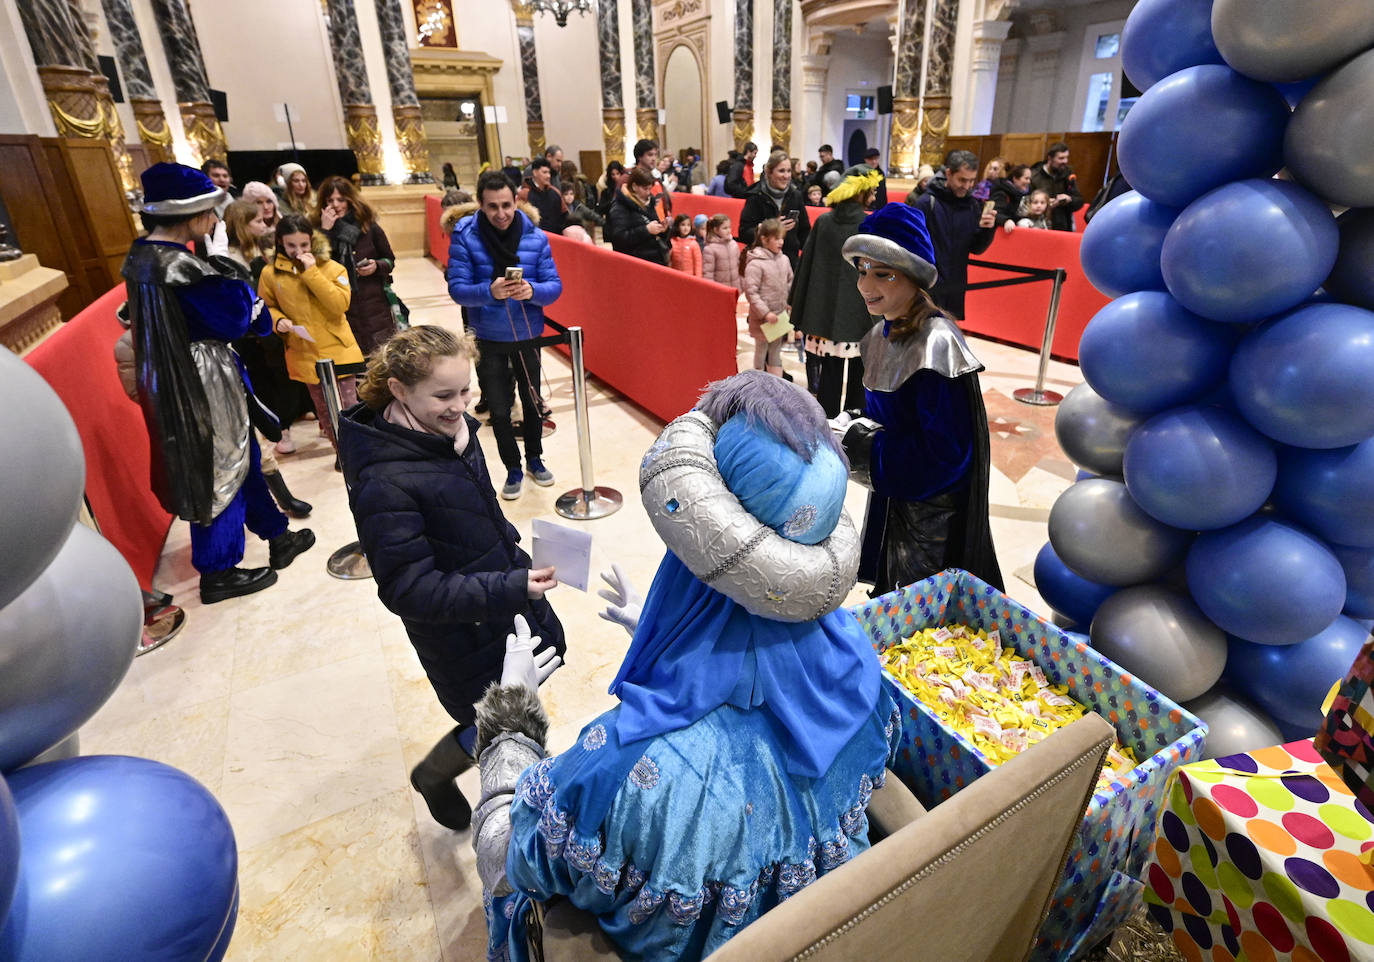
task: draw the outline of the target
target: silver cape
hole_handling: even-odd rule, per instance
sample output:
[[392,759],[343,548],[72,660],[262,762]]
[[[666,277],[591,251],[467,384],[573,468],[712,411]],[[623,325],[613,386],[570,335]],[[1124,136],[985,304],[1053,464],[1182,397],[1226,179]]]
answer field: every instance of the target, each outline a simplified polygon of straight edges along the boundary
[[728,488],[718,471],[714,453],[717,425],[703,413],[694,410],[670,422],[643,459],[640,471],[641,499],[655,529],[670,550],[693,574],[755,615],[783,622],[807,622],[836,610],[856,581],[860,547],[857,531],[847,514],[843,512],[833,532],[817,545],[805,545],[785,538],[750,514]]
[[927,319],[920,329],[912,335],[895,342],[883,336],[884,321],[880,320],[861,340],[861,350],[864,367],[863,383],[865,388],[876,391],[894,392],[918,370],[927,369],[948,378],[956,378],[966,374],[981,371],[984,367],[972,352],[954,321],[942,315],[934,315]]
[[213,494],[212,517],[217,517],[235,496],[246,478],[250,464],[248,447],[251,430],[243,382],[231,348],[220,340],[193,341],[191,351],[209,403],[213,441]]

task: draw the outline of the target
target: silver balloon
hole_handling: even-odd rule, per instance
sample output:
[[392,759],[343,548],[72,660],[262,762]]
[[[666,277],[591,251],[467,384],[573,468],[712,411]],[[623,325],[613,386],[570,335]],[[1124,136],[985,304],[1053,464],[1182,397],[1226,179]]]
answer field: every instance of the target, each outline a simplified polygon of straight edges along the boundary
[[80,741],[79,731],[74,733],[19,767],[25,768],[50,762],[64,760],[80,756]]
[[1340,245],[1335,266],[1324,285],[1327,291],[1340,301],[1374,311],[1374,210],[1352,210],[1342,213],[1337,219],[1340,236]]
[[1123,586],[1142,584],[1162,577],[1182,561],[1192,539],[1191,533],[1172,528],[1152,518],[1136,505],[1122,482],[1099,477],[1078,482],[1063,492],[1052,507],[1048,526],[1050,543],[1064,564],[1082,577],[1100,584]]
[[1374,50],[1370,50],[1337,69],[1315,86],[1300,102],[1287,127],[1284,139],[1284,161],[1290,172],[1298,182],[1329,202],[1350,207],[1374,207],[1374,96]]
[[1208,724],[1204,758],[1214,758],[1246,752],[1282,743],[1284,739],[1280,731],[1264,712],[1219,685],[1200,697],[1181,706]]
[[1097,475],[1121,476],[1123,472],[1123,457],[1126,444],[1132,431],[1146,418],[1103,399],[1086,382],[1068,392],[1057,411],[1054,425],[1056,437],[1061,447],[1072,462]]
[[1212,36],[1219,51],[1230,67],[1252,78],[1270,82],[1292,82],[1316,75],[1374,44],[1374,0],[1214,0],[1211,15]]
[[1094,616],[1089,635],[1092,647],[1176,702],[1188,701],[1202,695],[1218,681],[1225,666],[1227,654],[1226,634],[1212,624],[1186,595],[1161,585],[1142,585],[1118,592],[1104,601]]
[[3,494],[0,516],[0,608],[9,603],[29,586],[54,558],[78,516],[85,479],[84,457],[77,429],[59,397],[37,372],[8,350],[0,349],[0,441],[0,490]]
[[59,743],[86,722],[107,700],[127,672],[141,635],[143,616],[141,592],[133,572],[114,547],[84,525],[74,526],[54,561],[26,591],[0,611],[0,771],[8,771]]

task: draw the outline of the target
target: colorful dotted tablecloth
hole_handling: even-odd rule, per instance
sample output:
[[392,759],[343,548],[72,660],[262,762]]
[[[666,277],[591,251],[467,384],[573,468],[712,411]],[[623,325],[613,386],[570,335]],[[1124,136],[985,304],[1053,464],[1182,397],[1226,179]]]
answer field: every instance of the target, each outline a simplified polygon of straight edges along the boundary
[[1146,879],[1146,899],[1152,916],[1169,932],[1178,950],[1192,962],[1374,962],[1374,870],[1360,860],[1360,852],[1374,847],[1374,817],[1322,760],[1308,740],[1182,766],[1171,781]]

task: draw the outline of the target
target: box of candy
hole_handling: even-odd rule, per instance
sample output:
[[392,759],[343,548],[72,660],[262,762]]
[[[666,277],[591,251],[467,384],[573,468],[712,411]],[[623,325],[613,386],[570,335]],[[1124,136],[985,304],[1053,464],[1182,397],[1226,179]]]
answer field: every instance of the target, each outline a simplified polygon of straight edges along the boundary
[[[850,609],[864,626],[881,656],[893,647],[906,646],[906,659],[889,658],[901,679],[885,669],[885,680],[904,709],[901,744],[894,770],[926,806],[936,806],[1077,711],[1074,705],[1098,713],[1115,727],[1121,748],[1089,804],[1032,958],[1039,960],[1067,960],[1079,957],[1123,922],[1139,903],[1144,889],[1139,880],[1155,831],[1155,819],[1165,783],[1177,766],[1201,759],[1206,727],[1195,717],[1076,638],[966,572],[950,570]],[[953,674],[963,687],[924,682],[920,679]],[[1000,686],[1002,701],[971,712],[968,707],[994,695]],[[1009,677],[1015,674],[1017,711],[1012,711]],[[976,637],[987,651],[981,659],[974,657]],[[949,634],[938,639],[923,630],[944,628]],[[922,647],[922,642],[941,645],[942,651]],[[972,724],[979,714],[992,721]]]

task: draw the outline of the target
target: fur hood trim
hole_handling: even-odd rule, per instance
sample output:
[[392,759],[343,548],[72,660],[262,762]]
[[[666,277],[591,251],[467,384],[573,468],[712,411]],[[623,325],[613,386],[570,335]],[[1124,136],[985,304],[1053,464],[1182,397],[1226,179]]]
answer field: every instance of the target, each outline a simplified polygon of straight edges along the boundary
[[[455,205],[443,210],[440,221],[441,229],[446,233],[451,233],[461,219],[473,215],[481,208],[476,201],[468,203]],[[526,201],[519,201],[516,208],[525,214],[537,227],[541,219],[538,210]]]
[[477,731],[476,756],[480,759],[485,750],[501,734],[514,732],[526,736],[542,748],[546,746],[549,721],[536,692],[530,690],[522,685],[503,686],[493,682],[487,689],[483,697],[475,706]]

